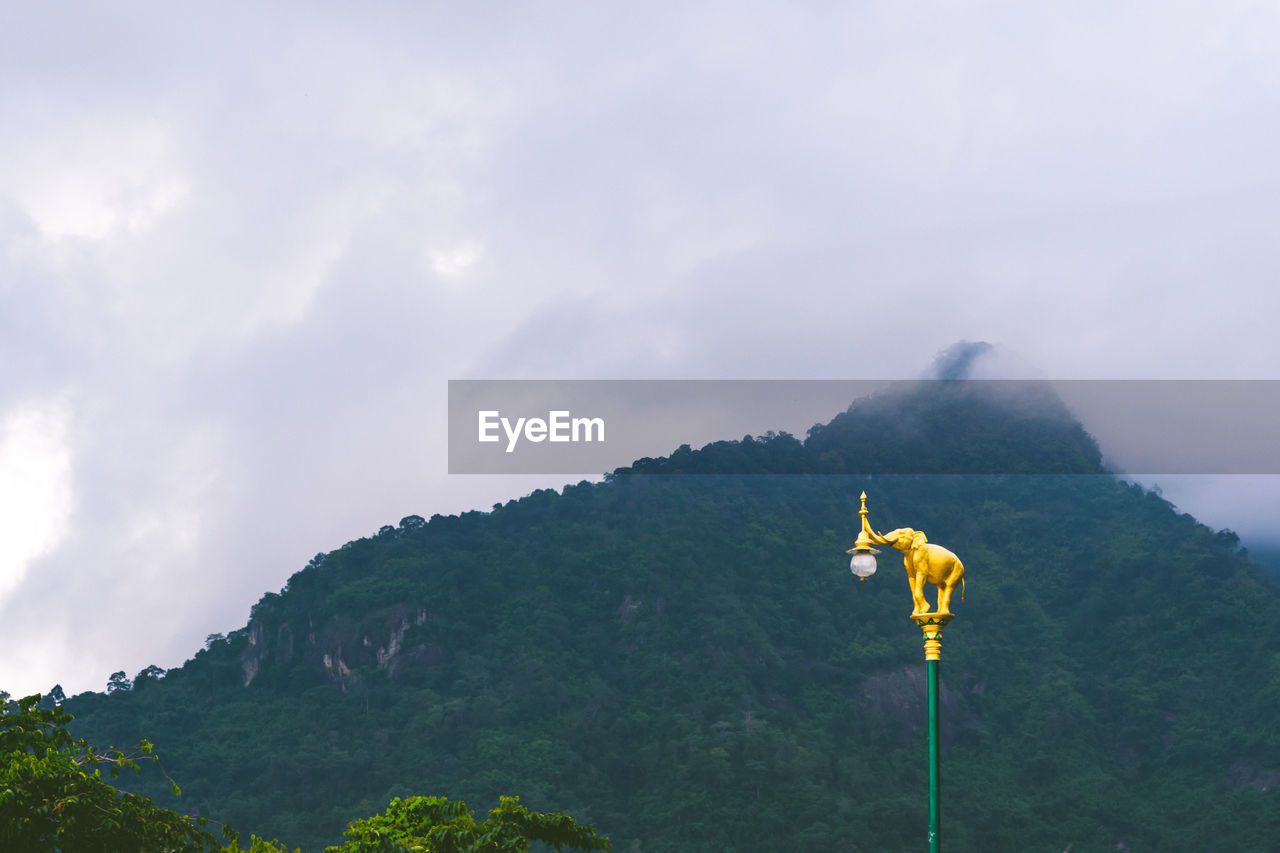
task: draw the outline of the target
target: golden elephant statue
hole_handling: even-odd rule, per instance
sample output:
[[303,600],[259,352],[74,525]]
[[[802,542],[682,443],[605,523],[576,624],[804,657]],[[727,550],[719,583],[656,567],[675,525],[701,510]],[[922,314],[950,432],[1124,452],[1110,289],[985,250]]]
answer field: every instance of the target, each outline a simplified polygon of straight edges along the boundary
[[924,586],[927,581],[938,588],[938,604],[936,613],[940,615],[950,614],[949,605],[954,588],[959,584],[964,598],[964,566],[954,553],[943,547],[928,542],[924,533],[910,528],[901,528],[884,534],[869,531],[870,539],[877,544],[887,544],[904,553],[904,565],[912,592],[914,604],[913,616],[927,614],[929,605],[924,596]]

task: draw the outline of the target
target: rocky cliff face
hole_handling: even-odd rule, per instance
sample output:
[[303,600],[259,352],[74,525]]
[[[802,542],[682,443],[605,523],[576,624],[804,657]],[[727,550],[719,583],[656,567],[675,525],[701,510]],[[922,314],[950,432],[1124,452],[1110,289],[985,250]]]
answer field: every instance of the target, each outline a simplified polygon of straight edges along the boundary
[[[295,663],[305,670],[323,674],[342,685],[352,676],[353,667],[385,671],[394,678],[407,659],[417,666],[439,666],[447,660],[447,654],[438,644],[421,642],[407,649],[403,645],[410,627],[424,625],[431,618],[427,608],[398,605],[367,616],[357,626],[353,620],[335,616],[318,625],[308,617],[304,631],[297,631],[290,621],[276,623],[267,615],[253,618],[247,628],[247,643],[239,655],[243,676],[243,686],[248,687],[267,665],[287,666]],[[295,641],[295,635],[301,633],[304,638],[300,644]]]

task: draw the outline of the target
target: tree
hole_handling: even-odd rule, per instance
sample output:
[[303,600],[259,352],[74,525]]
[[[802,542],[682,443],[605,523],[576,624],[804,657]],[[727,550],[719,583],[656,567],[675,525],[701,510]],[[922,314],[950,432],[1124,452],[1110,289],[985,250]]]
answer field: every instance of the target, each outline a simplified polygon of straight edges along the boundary
[[[91,853],[183,851],[187,853],[219,849],[215,838],[194,820],[155,805],[149,798],[117,790],[101,778],[102,768],[114,779],[123,768],[139,769],[134,757],[113,749],[100,752],[84,740],[73,738],[64,726],[73,718],[59,708],[39,708],[39,694],[9,704],[0,716],[0,847],[9,853],[45,853],[50,850],[81,851]],[[151,755],[151,745],[143,740],[137,749],[142,756]]]
[[118,671],[110,675],[105,691],[109,694],[125,691],[129,691],[132,687],[132,683],[126,676],[125,671]]
[[534,841],[545,843],[557,849],[611,850],[609,839],[596,835],[592,827],[579,824],[566,814],[533,812],[520,804],[518,797],[500,797],[500,804],[483,823],[477,824],[465,803],[441,797],[413,797],[406,799],[393,798],[386,813],[353,822],[345,832],[348,841],[341,845],[327,848],[326,853],[386,853],[390,851],[429,851],[433,853],[525,853]]
[[[100,777],[103,767],[114,780],[124,768],[137,770],[136,757],[151,756],[152,744],[143,740],[135,757],[114,749],[100,751],[82,739],[73,738],[66,726],[73,717],[58,707],[41,707],[41,697],[36,695],[2,705],[0,720],[0,849],[8,853],[45,853],[56,850],[84,853],[115,853],[126,850],[141,853],[291,853],[281,842],[252,837],[248,848],[241,847],[236,833],[224,825],[223,833],[230,842],[224,848],[204,827],[207,820],[190,818],[155,805],[149,798],[119,791]],[[392,853],[407,850],[428,853],[525,853],[536,840],[560,849],[610,850],[609,841],[565,814],[531,812],[515,798],[503,797],[485,822],[477,824],[463,802],[437,797],[393,799],[385,813],[349,824],[344,845],[328,848],[333,853]]]
[[158,680],[164,678],[167,673],[165,669],[157,666],[153,664],[140,671],[135,677],[135,685],[139,682],[146,680]]

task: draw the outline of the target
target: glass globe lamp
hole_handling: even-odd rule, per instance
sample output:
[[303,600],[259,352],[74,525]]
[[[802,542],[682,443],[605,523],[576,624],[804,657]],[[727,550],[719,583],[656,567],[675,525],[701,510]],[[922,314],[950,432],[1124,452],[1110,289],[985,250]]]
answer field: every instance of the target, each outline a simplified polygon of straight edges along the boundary
[[850,571],[859,578],[860,582],[866,582],[867,578],[874,574],[876,570],[876,559],[872,549],[856,549],[853,553],[850,563]]

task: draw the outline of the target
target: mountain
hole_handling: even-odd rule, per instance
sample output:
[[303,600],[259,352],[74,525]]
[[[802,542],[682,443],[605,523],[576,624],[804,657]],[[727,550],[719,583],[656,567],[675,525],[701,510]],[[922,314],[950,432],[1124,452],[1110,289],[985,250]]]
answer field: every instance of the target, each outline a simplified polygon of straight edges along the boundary
[[870,583],[858,584],[846,568],[864,489],[875,528],[915,527],[961,556],[967,567],[966,596],[942,642],[943,828],[950,850],[1267,850],[1280,832],[1280,656],[1268,643],[1280,589],[1227,532],[1214,532],[1154,494],[1106,473],[1096,443],[1057,401],[1034,386],[947,382],[861,400],[802,440],[786,434],[718,443],[639,462],[600,481],[538,492],[482,513],[407,519],[317,558],[253,607],[249,621],[168,674],[142,673],[129,688],[67,699],[77,734],[101,744],[150,739],[185,795],[175,802],[158,774],[138,783],[158,801],[312,849],[336,841],[345,821],[380,810],[393,795],[442,794],[480,807],[514,793],[532,808],[567,812],[613,838],[616,851],[902,850],[922,845],[927,821],[923,656],[898,553],[888,549]]

